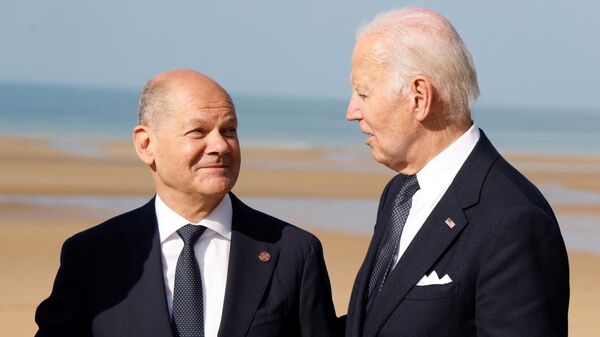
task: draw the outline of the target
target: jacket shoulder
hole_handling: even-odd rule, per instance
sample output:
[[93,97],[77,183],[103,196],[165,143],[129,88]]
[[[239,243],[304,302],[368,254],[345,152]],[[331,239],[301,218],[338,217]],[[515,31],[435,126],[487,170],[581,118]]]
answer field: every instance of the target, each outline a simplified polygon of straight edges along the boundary
[[263,240],[288,248],[295,246],[308,246],[312,247],[321,245],[317,237],[308,231],[298,227],[290,223],[263,212],[255,209],[245,204],[236,198],[232,198],[234,205],[234,224],[242,224],[236,229]]
[[537,187],[527,178],[502,157],[500,157],[493,166],[483,187],[482,195],[491,194],[494,199],[505,204],[506,206],[513,205],[522,205],[520,206],[530,205],[549,213],[553,214],[550,206],[546,199]]
[[115,237],[119,237],[125,233],[135,231],[145,217],[154,213],[154,204],[152,199],[150,202],[138,208],[113,217],[99,224],[75,234],[65,241],[65,245],[90,246],[110,244]]

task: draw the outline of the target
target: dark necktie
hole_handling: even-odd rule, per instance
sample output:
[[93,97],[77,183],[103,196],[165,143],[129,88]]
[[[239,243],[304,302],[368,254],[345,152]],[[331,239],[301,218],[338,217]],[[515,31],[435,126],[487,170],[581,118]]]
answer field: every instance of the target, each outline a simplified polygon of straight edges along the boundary
[[399,189],[399,191],[394,200],[390,222],[387,228],[381,243],[377,251],[376,260],[369,282],[367,309],[370,305],[380,292],[389,273],[393,268],[394,257],[398,251],[401,235],[409,213],[412,203],[412,197],[419,188],[417,177],[413,176],[407,176]]
[[179,256],[176,267],[173,299],[172,322],[172,329],[175,337],[204,337],[203,295],[201,275],[194,251],[194,244],[206,229],[206,227],[188,224],[180,228],[177,232],[184,242],[184,246],[182,251]]

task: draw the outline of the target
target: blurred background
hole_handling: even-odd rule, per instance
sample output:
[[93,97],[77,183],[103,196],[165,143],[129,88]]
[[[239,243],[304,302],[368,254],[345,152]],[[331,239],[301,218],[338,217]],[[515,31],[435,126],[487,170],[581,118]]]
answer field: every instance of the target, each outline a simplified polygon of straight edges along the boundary
[[379,194],[393,173],[372,160],[357,125],[343,120],[349,95],[350,61],[356,29],[382,11],[405,6],[422,6],[434,9],[450,19],[473,54],[482,95],[473,108],[474,119],[504,155],[541,189],[556,211],[570,256],[572,296],[570,315],[570,336],[592,336],[600,330],[600,286],[596,281],[600,276],[600,104],[596,80],[600,77],[599,4],[592,1],[405,1],[226,1],[219,3],[195,1],[148,1],[0,0],[0,268],[0,327],[3,336],[30,336],[35,332],[34,309],[49,294],[58,265],[61,244],[66,238],[107,218],[139,206],[152,197],[153,190],[147,169],[137,160],[130,139],[137,117],[137,100],[143,84],[159,72],[174,68],[192,68],[215,78],[232,94],[240,121],[240,139],[243,151],[242,173],[234,191],[249,204],[315,232],[323,241],[338,315],[345,314],[354,276],[363,258],[374,223]]

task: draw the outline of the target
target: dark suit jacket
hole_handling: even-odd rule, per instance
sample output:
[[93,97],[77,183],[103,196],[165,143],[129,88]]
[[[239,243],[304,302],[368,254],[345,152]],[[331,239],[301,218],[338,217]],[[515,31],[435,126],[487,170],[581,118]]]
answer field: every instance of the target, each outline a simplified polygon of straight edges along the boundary
[[[61,265],[50,297],[41,303],[35,315],[39,330],[36,336],[129,336],[172,336],[162,271],[159,237],[153,200],[142,207],[109,220],[100,225],[73,236],[64,243],[61,255]],[[317,238],[305,231],[248,207],[230,193],[233,209],[231,247],[223,312],[219,333],[220,337],[249,336],[261,337],[274,336],[331,336],[335,321],[330,285],[323,258],[321,245]],[[263,263],[258,257],[261,251],[270,252],[271,260]]]
[[[568,262],[564,243],[555,217],[549,205],[537,189],[501,157],[482,132],[480,140],[460,170],[447,191],[425,222],[395,267],[369,311],[365,312],[366,303],[365,295],[377,248],[390,215],[392,200],[405,176],[397,175],[387,186],[382,195],[373,237],[363,264],[356,278],[349,307],[346,329],[346,337],[394,336],[419,337],[423,336],[460,337],[478,336],[533,337],[567,336],[567,316],[569,296]],[[443,285],[417,286],[419,279],[435,270],[441,279],[447,273],[454,282]],[[445,223],[449,217],[456,225],[452,229]]]

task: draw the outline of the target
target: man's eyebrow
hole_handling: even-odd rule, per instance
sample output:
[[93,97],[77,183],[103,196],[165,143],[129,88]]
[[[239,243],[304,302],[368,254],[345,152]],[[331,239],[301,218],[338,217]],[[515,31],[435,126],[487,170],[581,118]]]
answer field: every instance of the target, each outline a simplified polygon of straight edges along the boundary
[[[188,120],[188,122],[198,124],[204,124],[211,123],[210,119],[206,118],[198,117],[193,117]],[[233,116],[228,116],[223,118],[223,122],[227,123],[228,122],[237,122],[237,118]]]
[[230,116],[232,115],[225,117],[223,120],[223,122],[227,123],[228,122],[237,122],[237,117],[235,116]]

